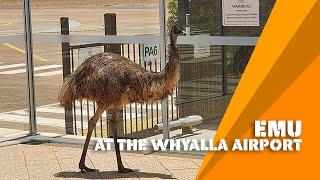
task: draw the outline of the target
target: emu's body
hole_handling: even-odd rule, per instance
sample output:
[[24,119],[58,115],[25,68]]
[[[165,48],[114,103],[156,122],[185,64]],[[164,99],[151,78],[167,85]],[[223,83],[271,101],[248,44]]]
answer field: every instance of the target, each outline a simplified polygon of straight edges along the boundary
[[[141,67],[137,64],[126,58],[113,53],[100,53],[92,56],[79,66],[76,71],[68,76],[65,80],[59,94],[59,100],[62,106],[69,108],[74,100],[85,99],[96,101],[99,107],[89,122],[87,137],[85,143],[79,166],[82,172],[96,171],[85,166],[85,159],[88,146],[92,132],[95,127],[97,121],[103,112],[113,106],[113,111],[112,118],[110,122],[114,139],[114,142],[117,142],[117,127],[119,112],[123,105],[134,102],[141,103],[149,103],[164,99],[172,92],[173,86],[177,83],[179,76],[179,56],[176,45],[177,36],[183,32],[174,27],[171,32],[171,41],[169,61],[164,69],[160,72],[154,72],[148,71]],[[122,163],[118,143],[115,143],[115,148],[116,152],[118,167],[119,172],[128,172],[131,170],[124,168]]]
[[126,104],[134,102],[141,103],[148,103],[160,100],[172,93],[172,89],[178,78],[178,72],[179,66],[178,59],[178,55],[175,55],[173,62],[167,65],[167,67],[162,71],[158,73],[148,71],[132,61],[119,55],[112,53],[99,53],[88,58],[84,63],[79,66],[75,72],[66,78],[60,97],[60,101],[63,106],[67,106],[71,104],[72,101],[79,99],[86,99],[95,101],[99,104],[112,104],[117,103]]

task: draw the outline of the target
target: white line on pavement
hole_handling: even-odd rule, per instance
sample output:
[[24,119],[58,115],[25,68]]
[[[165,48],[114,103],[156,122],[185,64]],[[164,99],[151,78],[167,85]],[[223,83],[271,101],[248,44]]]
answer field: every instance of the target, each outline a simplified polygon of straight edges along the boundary
[[[5,69],[13,68],[17,67],[21,67],[27,65],[24,63],[18,63],[20,64],[16,64],[4,65],[0,66],[0,70]],[[3,63],[2,61],[0,64]]]
[[[23,115],[9,114],[1,113],[0,116],[0,121],[12,122],[21,123],[29,123],[29,119],[28,116]],[[56,127],[60,127],[64,128],[65,126],[65,121],[61,119],[47,118],[37,116],[37,124],[40,125],[52,126]],[[77,121],[77,127],[80,127],[81,123],[80,121]],[[87,127],[87,122],[83,121],[84,127]]]
[[[46,66],[42,66],[34,67],[34,71],[44,70],[48,69],[59,68],[63,66],[59,65],[44,65]],[[15,70],[12,70],[0,72],[0,74],[4,74],[8,75],[13,74],[25,73],[26,71],[26,69],[19,69]]]
[[35,76],[38,77],[44,77],[58,75],[60,75],[64,72],[62,70],[58,70],[56,71],[46,72],[40,73],[36,73]]

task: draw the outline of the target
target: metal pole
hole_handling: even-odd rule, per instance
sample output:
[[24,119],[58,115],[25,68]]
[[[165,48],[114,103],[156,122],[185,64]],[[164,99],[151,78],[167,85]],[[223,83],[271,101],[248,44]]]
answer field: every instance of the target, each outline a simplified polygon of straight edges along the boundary
[[37,133],[36,120],[36,114],[35,95],[34,74],[33,50],[32,37],[31,16],[30,5],[29,0],[23,0],[24,10],[24,29],[26,57],[27,60],[26,65],[27,74],[28,82],[28,89],[27,87],[28,94],[28,98],[29,104],[28,108],[29,114],[29,135],[36,135]]
[[[222,78],[222,96],[228,95],[227,94],[227,82],[226,65],[225,52],[225,48],[222,44],[221,49],[221,62],[222,66],[221,64]],[[221,1],[221,36],[225,36],[225,31],[223,23],[223,9],[222,0]]]
[[[159,12],[160,32],[160,57],[161,67],[164,68],[166,64],[166,27],[165,22],[166,18],[165,13],[166,11],[165,0],[160,0],[159,3]],[[163,130],[163,139],[169,139],[170,137],[170,130],[168,118],[168,98],[166,98],[166,99],[162,101],[162,107],[161,105],[162,113],[162,118],[164,127]]]

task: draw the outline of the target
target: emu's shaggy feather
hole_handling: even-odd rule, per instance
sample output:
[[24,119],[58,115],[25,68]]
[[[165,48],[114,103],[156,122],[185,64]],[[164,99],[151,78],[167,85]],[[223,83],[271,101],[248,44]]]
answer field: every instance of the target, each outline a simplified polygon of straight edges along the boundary
[[168,95],[172,93],[172,89],[178,80],[179,76],[179,58],[178,53],[171,51],[170,56],[170,60],[163,71],[159,72],[154,72],[148,71],[132,61],[119,55],[112,53],[101,53],[94,55],[89,58],[76,69],[76,71],[69,75],[65,80],[59,93],[59,100],[61,105],[66,107],[71,105],[72,101],[80,99],[86,99],[95,101],[99,104],[108,104],[119,103],[123,104],[135,102],[140,103],[149,103],[164,99]]

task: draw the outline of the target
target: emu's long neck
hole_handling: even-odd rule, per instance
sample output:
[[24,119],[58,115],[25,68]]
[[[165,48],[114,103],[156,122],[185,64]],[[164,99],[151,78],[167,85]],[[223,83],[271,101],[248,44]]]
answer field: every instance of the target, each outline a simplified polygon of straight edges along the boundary
[[165,78],[167,78],[167,81],[174,81],[174,83],[178,80],[179,76],[179,74],[180,60],[178,51],[177,46],[177,36],[171,34],[170,39],[169,59],[169,60],[165,67],[164,71],[166,75]]
[[167,95],[172,93],[172,89],[176,84],[179,79],[179,69],[180,67],[179,56],[176,44],[177,36],[172,36],[171,34],[170,39],[169,60],[165,67],[162,71],[157,73],[153,73],[150,78],[151,82],[150,92],[149,93],[156,96],[155,98],[160,99],[164,99]]

